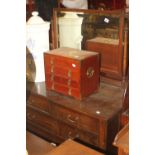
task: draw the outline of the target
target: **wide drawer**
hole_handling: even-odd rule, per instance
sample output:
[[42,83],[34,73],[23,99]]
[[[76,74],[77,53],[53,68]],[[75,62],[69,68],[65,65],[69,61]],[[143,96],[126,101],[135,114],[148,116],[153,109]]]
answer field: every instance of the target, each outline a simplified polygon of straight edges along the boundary
[[40,112],[36,112],[38,111],[32,109],[28,107],[27,106],[27,110],[26,114],[27,120],[29,120],[33,122],[34,124],[38,124],[37,125],[42,127],[43,128],[44,128],[50,132],[57,134],[59,134],[59,127],[57,121],[52,118],[49,116]]
[[36,95],[38,96],[34,95],[30,95],[28,99],[27,100],[27,104],[39,109],[41,109],[43,111],[49,112],[49,106],[48,101],[44,98],[40,96]]
[[80,129],[84,130],[98,134],[99,130],[98,132],[99,127],[99,123],[98,119],[84,115],[85,114],[78,113],[69,109],[57,106],[53,104],[50,104],[50,114],[56,117],[66,123],[70,125],[75,126]]
[[92,134],[88,132],[83,131],[76,128],[63,123],[61,123],[60,126],[60,136],[64,138],[65,139],[71,138],[72,139],[79,139],[83,141],[84,142],[91,144],[95,146],[98,146],[98,136],[96,134]]

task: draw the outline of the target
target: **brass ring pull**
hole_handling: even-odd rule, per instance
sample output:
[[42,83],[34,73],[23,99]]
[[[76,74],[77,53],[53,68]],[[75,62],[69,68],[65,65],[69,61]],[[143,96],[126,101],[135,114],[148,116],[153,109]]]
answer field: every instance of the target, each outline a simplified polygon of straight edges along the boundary
[[87,77],[89,78],[93,77],[95,71],[94,70],[92,67],[89,67],[86,72]]

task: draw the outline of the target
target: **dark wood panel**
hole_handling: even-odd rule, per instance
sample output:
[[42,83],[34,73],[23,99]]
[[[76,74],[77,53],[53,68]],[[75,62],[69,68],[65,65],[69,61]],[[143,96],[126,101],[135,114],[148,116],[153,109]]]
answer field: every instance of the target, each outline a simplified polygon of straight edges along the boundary
[[118,48],[119,48],[118,45],[110,45],[96,42],[90,41],[88,40],[86,43],[86,49],[92,51],[99,52],[100,54],[101,59],[100,62],[101,63],[100,70],[102,73],[110,76],[111,75],[120,77],[118,76],[120,76],[119,67],[119,63],[121,62],[121,58],[119,58],[118,51],[119,53]]
[[70,126],[63,123],[61,123],[60,127],[61,125],[60,131],[60,135],[66,139],[70,138],[73,139],[79,139],[85,142],[89,143],[93,145],[98,146],[98,136],[94,134],[90,134],[89,132],[86,132]]
[[56,121],[53,119],[52,119],[48,116],[42,113],[38,112],[37,111],[32,109],[32,108],[27,107],[27,120],[29,120],[40,126],[44,127],[45,128],[50,132],[57,134],[59,134],[59,127],[57,121]]
[[98,119],[91,117],[86,116],[88,115],[83,115],[79,113],[78,113],[75,111],[69,110],[71,109],[61,108],[60,106],[56,106],[53,104],[51,104],[50,107],[50,113],[54,118],[54,116],[58,118],[57,119],[61,120],[68,124],[79,128],[93,133],[98,133],[99,129],[99,123]]
[[50,132],[45,128],[39,126],[32,121],[27,120],[26,127],[27,130],[33,133],[46,140],[52,143],[54,143],[58,145],[64,141],[64,139],[63,139],[59,136],[54,133]]
[[31,106],[35,106],[34,107],[46,112],[49,112],[49,105],[47,99],[43,97],[36,95],[30,95],[27,100],[27,104]]

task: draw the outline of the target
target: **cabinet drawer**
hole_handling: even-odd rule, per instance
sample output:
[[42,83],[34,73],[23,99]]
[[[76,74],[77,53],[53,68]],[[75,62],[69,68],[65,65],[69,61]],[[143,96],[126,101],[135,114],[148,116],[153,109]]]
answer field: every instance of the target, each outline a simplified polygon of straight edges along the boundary
[[70,59],[63,57],[63,58],[59,56],[47,54],[48,53],[44,54],[45,70],[46,73],[50,73],[54,71],[54,73],[55,73],[59,75],[60,75],[60,74],[64,76],[66,75],[68,78],[68,70],[70,70],[74,72],[75,70],[76,72],[78,68],[79,71],[80,65],[79,61],[71,59]]
[[81,140],[85,142],[93,145],[98,146],[98,137],[97,135],[82,131],[74,127],[72,127],[63,123],[61,123],[60,132],[60,136],[64,138],[64,139],[68,139],[69,138],[74,139],[76,138]]
[[27,119],[28,120],[29,120],[33,122],[33,123],[38,125],[41,126],[41,127],[46,129],[50,131],[48,132],[52,132],[56,134],[59,134],[59,127],[57,121],[52,118],[49,116],[36,111],[32,109],[27,107],[27,113],[26,111],[27,117],[26,115]]
[[49,112],[49,106],[48,101],[44,98],[38,95],[37,96],[33,95],[29,96],[29,97],[27,101],[27,104],[39,109],[41,109],[43,111]]
[[98,133],[99,123],[97,119],[90,117],[87,116],[79,113],[77,113],[71,110],[57,106],[56,106],[53,104],[51,104],[50,107],[50,114],[57,117],[57,118],[70,125],[76,126],[77,128],[92,132],[97,134]]
[[79,124],[80,128],[90,131],[95,132],[93,133],[98,133],[99,131],[99,120],[95,118],[86,116],[87,115],[80,115]]

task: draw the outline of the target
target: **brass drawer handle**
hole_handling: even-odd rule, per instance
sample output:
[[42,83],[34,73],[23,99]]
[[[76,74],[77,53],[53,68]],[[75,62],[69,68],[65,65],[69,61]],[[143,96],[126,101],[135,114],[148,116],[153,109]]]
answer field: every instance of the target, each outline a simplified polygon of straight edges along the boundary
[[71,119],[71,115],[70,114],[67,116],[67,120],[72,123],[77,123],[75,122],[79,119],[78,115],[75,119],[76,120]]
[[68,77],[71,78],[71,74],[72,74],[70,69],[68,72]]

